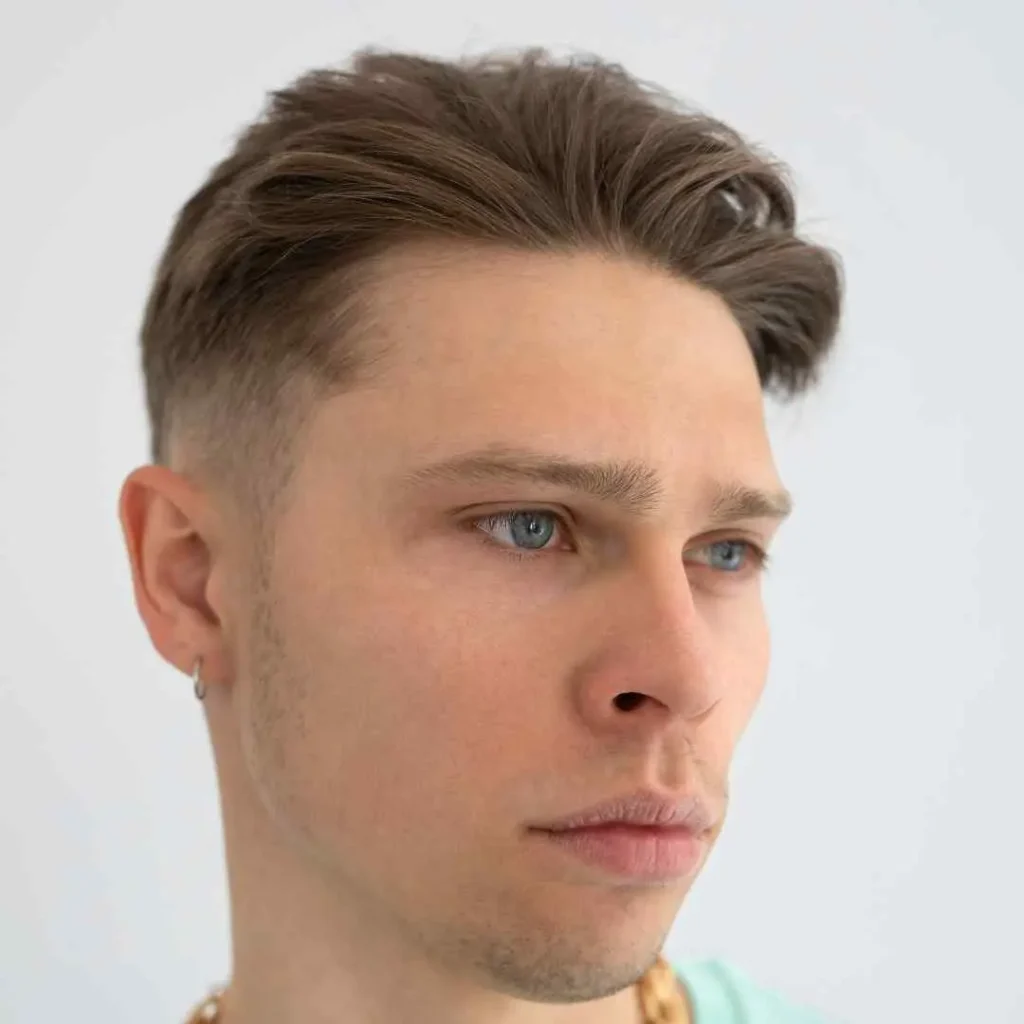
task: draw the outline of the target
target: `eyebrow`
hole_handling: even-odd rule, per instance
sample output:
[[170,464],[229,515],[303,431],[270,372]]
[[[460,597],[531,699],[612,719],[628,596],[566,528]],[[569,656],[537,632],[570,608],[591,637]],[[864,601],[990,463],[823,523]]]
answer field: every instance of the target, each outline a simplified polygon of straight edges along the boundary
[[[617,507],[636,518],[650,517],[664,506],[665,491],[657,472],[645,463],[632,460],[579,461],[568,457],[495,444],[480,450],[463,453],[418,467],[403,478],[403,483],[413,487],[434,482],[482,482],[495,481],[528,482],[566,487]],[[770,491],[730,481],[716,485],[709,511],[711,526],[752,518],[785,519],[792,511],[792,498],[786,490]]]

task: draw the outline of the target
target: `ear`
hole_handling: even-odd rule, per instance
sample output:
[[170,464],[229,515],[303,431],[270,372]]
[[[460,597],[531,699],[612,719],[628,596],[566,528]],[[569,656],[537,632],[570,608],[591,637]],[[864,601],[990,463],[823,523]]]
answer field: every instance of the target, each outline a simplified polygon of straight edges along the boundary
[[162,466],[147,465],[134,470],[123,483],[118,504],[119,518],[130,561],[136,606],[157,652],[186,675],[191,675],[197,659],[202,657],[202,679],[207,688],[229,678],[220,605],[222,597],[216,574],[217,533],[219,526],[212,504],[200,488],[182,474]]

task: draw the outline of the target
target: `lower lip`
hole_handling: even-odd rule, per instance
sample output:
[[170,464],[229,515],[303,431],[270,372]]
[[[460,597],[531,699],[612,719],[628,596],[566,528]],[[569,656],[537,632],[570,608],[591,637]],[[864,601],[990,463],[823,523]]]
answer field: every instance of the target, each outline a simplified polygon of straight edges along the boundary
[[701,839],[691,831],[681,827],[654,827],[617,824],[587,827],[558,832],[540,831],[552,842],[586,862],[618,876],[637,880],[656,881],[676,879],[690,874],[699,863],[703,845]]

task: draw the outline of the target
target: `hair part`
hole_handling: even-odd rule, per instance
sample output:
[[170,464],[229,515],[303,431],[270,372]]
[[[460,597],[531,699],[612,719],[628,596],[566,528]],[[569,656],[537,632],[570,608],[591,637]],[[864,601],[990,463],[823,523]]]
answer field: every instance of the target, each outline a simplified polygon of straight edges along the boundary
[[140,333],[153,462],[170,463],[172,448],[187,451],[189,463],[264,518],[286,485],[295,439],[318,400],[356,386],[377,364],[366,285],[387,252],[409,240],[463,240],[525,251],[601,250],[646,262],[715,292],[724,300],[745,333],[764,390],[787,398],[813,384],[838,328],[842,288],[840,260],[829,250],[797,236],[794,197],[786,168],[720,121],[685,106],[619,67],[590,56],[559,61],[538,48],[511,56],[488,55],[452,62],[404,53],[361,51],[346,68],[313,70],[270,96],[263,111],[181,211],[157,270]]

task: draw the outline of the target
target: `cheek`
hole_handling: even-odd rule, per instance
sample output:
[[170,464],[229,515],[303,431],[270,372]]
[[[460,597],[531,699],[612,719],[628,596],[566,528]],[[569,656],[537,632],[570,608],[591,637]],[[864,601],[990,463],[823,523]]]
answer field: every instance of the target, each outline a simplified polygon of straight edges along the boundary
[[715,712],[708,720],[705,750],[722,767],[731,760],[736,746],[748,725],[764,692],[770,659],[770,633],[762,602],[752,595],[731,607],[724,603],[716,606],[714,613],[706,617],[716,650],[715,671],[720,675],[720,700]]
[[704,624],[711,637],[724,678],[731,680],[730,690],[745,701],[756,701],[762,690],[766,679],[770,656],[770,633],[764,604],[759,587],[751,586],[743,593],[723,599],[713,598],[706,603],[703,609]]
[[471,805],[479,795],[500,791],[501,774],[511,775],[536,711],[531,700],[508,685],[510,677],[533,678],[528,669],[503,655],[494,630],[464,611],[444,603],[442,594],[418,595],[407,579],[390,587],[380,573],[358,583],[350,573],[342,584],[303,588],[291,580],[288,600],[280,601],[272,633],[277,639],[278,653],[261,652],[260,659],[271,672],[259,681],[263,695],[254,705],[252,736],[266,790],[299,829],[338,850],[351,834],[369,847],[393,846],[404,830],[421,837],[438,831],[438,822],[448,818],[454,825],[474,818]]
[[740,649],[744,664],[744,671],[749,680],[748,684],[752,703],[756,703],[763,691],[766,683],[770,661],[771,642],[769,625],[762,605],[759,601],[757,607],[750,617],[745,640]]

